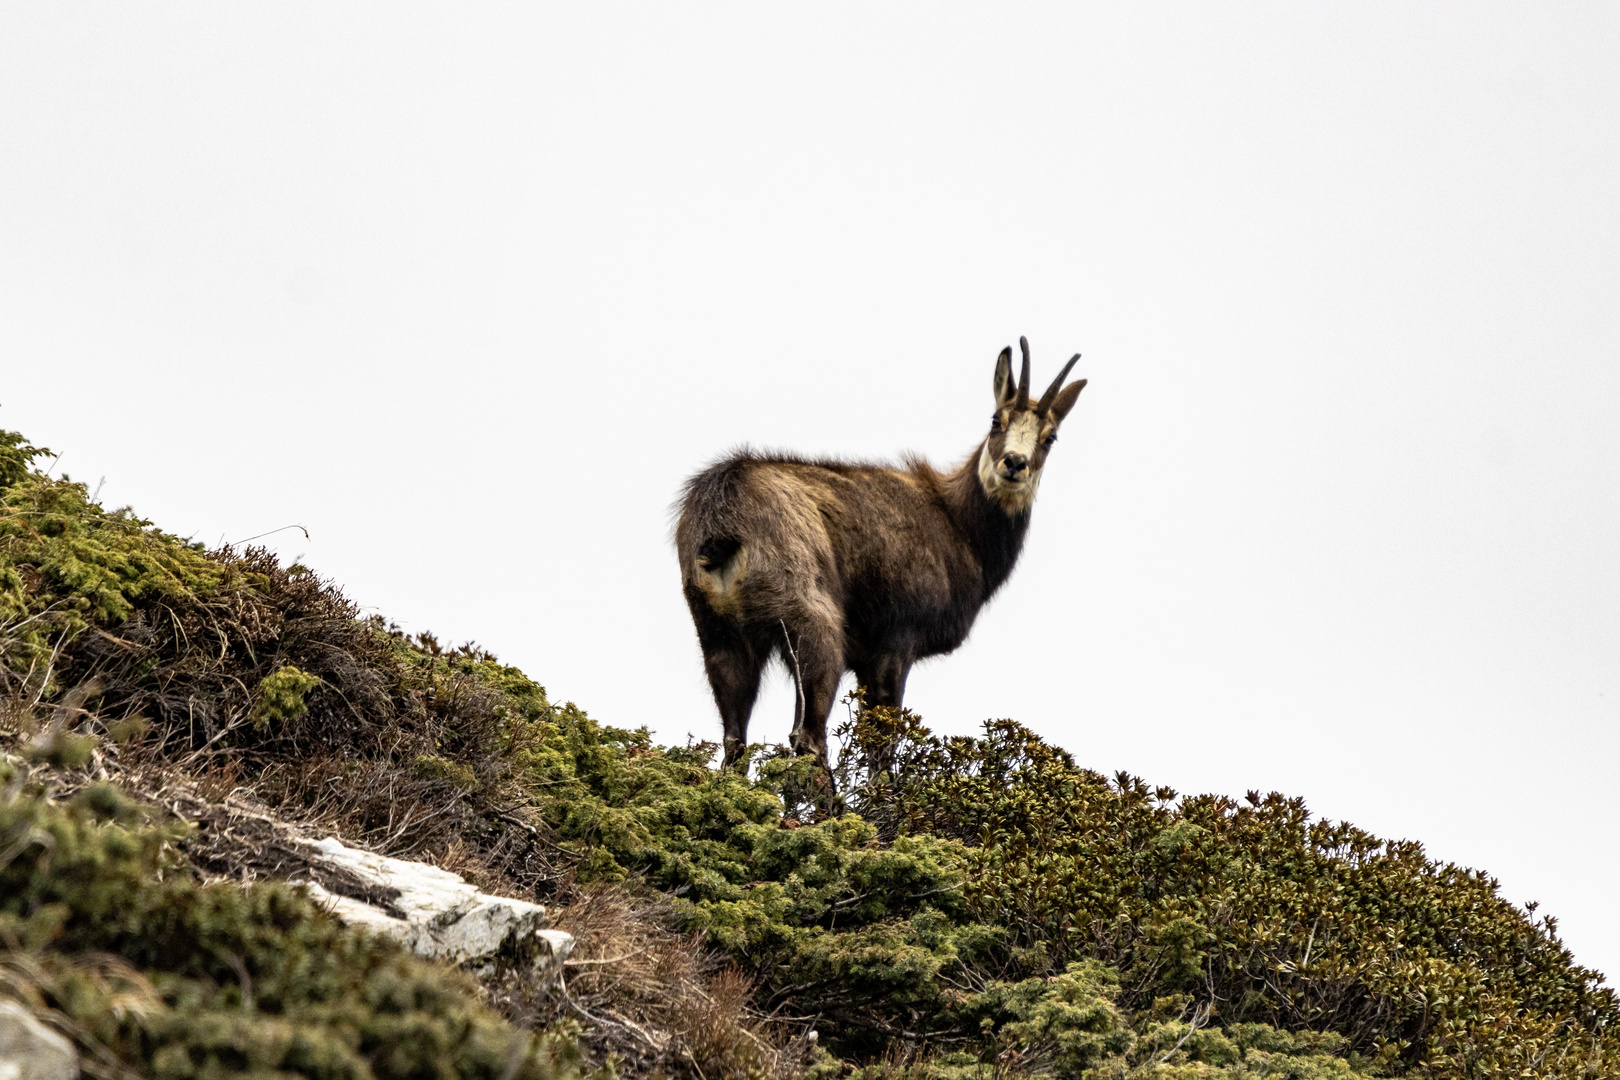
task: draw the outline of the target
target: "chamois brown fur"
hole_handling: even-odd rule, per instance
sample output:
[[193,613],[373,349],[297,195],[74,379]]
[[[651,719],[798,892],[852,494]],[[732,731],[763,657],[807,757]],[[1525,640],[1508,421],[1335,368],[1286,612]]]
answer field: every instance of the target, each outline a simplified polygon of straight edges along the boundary
[[922,658],[951,652],[964,641],[981,607],[1008,578],[1022,549],[1036,488],[1057,430],[1086,381],[1061,386],[1079,355],[1072,358],[1038,402],[1030,402],[1028,342],[1022,339],[1023,361],[1020,381],[1012,383],[1010,347],[997,358],[994,411],[989,433],[958,468],[946,474],[913,457],[896,466],[737,451],[693,476],[684,487],[675,536],[684,589],[722,721],[727,764],[740,756],[763,669],[773,655],[781,656],[796,684],[794,749],[826,759],[826,722],[843,672],[852,670],[872,705],[901,705],[909,669]]

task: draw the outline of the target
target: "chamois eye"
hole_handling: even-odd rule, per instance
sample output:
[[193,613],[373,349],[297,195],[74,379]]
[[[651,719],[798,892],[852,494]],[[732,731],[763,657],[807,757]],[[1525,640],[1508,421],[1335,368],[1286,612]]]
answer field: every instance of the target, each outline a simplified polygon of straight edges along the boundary
[[990,429],[993,432],[1000,432],[1002,429],[1002,424],[999,415],[994,415],[991,420]]
[[1049,435],[1043,440],[1042,444],[1044,447],[1049,448],[1057,441],[1057,435],[1055,433]]

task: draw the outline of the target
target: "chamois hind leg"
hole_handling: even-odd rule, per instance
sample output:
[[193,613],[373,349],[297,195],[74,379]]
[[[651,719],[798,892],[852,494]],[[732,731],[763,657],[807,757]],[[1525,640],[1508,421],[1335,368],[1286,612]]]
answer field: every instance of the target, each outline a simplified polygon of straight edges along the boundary
[[795,683],[795,718],[790,740],[793,750],[802,755],[814,755],[824,767],[827,763],[826,732],[828,718],[834,703],[838,684],[844,670],[841,635],[832,627],[811,619],[785,623],[783,656]]
[[723,724],[724,767],[730,767],[740,759],[746,746],[748,722],[757,697],[766,656],[739,643],[710,650],[705,649],[705,668]]
[[731,620],[714,613],[699,590],[689,588],[687,596],[704,657],[705,670],[722,720],[724,756],[723,768],[735,764],[745,748],[748,722],[758,694],[762,671],[770,655],[771,643],[752,640]]

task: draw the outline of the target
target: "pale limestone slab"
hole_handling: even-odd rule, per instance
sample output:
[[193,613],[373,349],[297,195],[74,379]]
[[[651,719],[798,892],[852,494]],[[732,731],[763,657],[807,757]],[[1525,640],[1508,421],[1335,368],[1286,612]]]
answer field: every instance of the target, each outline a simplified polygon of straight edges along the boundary
[[72,1042],[39,1021],[29,1009],[14,1001],[0,999],[0,1080],[75,1080],[80,1074],[78,1056]]
[[456,963],[488,957],[508,942],[532,938],[539,947],[539,966],[561,968],[572,948],[574,939],[564,932],[544,929],[546,908],[533,902],[484,894],[457,874],[420,863],[384,856],[347,846],[330,837],[307,844],[316,862],[342,870],[376,888],[397,894],[387,901],[403,915],[403,919],[372,904],[336,894],[312,882],[309,891],[346,923],[363,926],[400,941],[417,954]]

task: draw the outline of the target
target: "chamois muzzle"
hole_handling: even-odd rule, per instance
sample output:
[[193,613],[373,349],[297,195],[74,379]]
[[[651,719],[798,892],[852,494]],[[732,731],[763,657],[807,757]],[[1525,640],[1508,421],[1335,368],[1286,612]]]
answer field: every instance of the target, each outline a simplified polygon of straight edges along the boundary
[[1027,472],[1028,460],[1024,454],[1015,452],[1004,454],[1001,460],[1002,475],[1009,480],[1023,480]]

